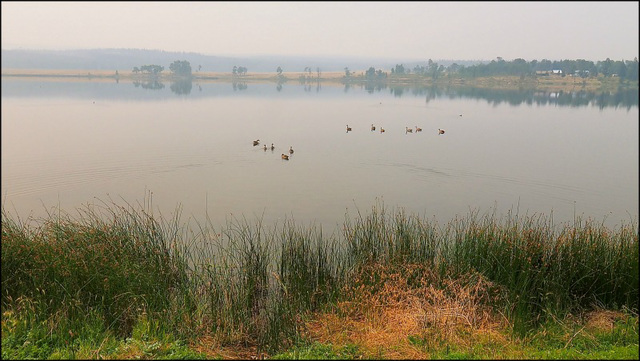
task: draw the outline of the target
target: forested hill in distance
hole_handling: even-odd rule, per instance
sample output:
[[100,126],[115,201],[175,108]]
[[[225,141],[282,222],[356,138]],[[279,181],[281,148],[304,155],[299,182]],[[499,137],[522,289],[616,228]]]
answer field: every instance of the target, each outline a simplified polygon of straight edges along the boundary
[[[389,70],[399,63],[410,69],[417,65],[427,66],[429,58],[421,59],[387,59],[344,57],[298,56],[249,56],[235,57],[207,55],[190,52],[171,52],[159,50],[133,49],[91,49],[69,50],[1,49],[1,69],[101,70],[128,70],[145,65],[160,65],[168,69],[169,65],[177,60],[187,60],[191,65],[192,69],[207,72],[231,72],[234,66],[243,66],[250,72],[275,72],[278,67],[287,72],[301,72],[308,68],[315,73],[318,68],[323,72],[344,71],[346,67],[353,71],[371,68]],[[453,60],[431,59],[439,64],[446,66],[455,63],[466,66],[489,62],[477,60]]]

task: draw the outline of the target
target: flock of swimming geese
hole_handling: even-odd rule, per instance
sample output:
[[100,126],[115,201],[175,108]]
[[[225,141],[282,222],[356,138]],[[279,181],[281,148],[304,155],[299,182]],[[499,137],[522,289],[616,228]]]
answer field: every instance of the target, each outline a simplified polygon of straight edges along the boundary
[[[405,133],[412,133],[414,132],[414,128],[405,127]],[[415,126],[415,132],[422,132],[422,128]],[[348,124],[346,127],[346,131],[347,133],[353,130],[352,129]],[[440,129],[438,129],[438,134],[444,134],[446,130]],[[371,124],[371,131],[375,131],[377,127],[373,124]],[[384,133],[385,131],[384,127],[380,127],[380,133]]]
[[[285,160],[289,160],[289,156],[293,154],[295,152],[294,151],[291,145],[289,151],[289,155],[282,153],[281,155],[281,159]],[[264,144],[263,149],[265,151],[267,151],[269,149],[272,151],[276,148],[272,142],[270,148],[269,146],[268,148],[266,144]],[[260,140],[258,139],[253,141],[253,146],[255,146],[259,145]]]
[[[291,145],[289,151],[289,155],[282,153],[280,158],[284,160],[289,160],[289,156],[295,153]],[[263,150],[266,151],[270,149],[272,151],[276,148],[272,142],[269,148],[265,143],[263,146]],[[413,133],[414,129],[413,128],[405,127],[405,133]],[[253,147],[260,145],[260,140],[258,139],[253,141]],[[415,126],[415,132],[422,132],[422,128]],[[371,131],[375,131],[377,127],[373,124],[371,124]],[[444,134],[446,130],[438,129],[438,134]],[[353,130],[347,124],[346,129],[347,133]],[[385,129],[382,127],[380,127],[380,133],[384,133]]]

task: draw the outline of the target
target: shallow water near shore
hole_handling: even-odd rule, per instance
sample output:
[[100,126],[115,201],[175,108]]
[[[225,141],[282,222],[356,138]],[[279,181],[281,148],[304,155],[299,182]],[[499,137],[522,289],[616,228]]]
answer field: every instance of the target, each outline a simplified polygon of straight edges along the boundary
[[[267,224],[291,219],[301,223],[321,226],[329,232],[340,228],[346,214],[355,214],[381,202],[445,223],[470,211],[550,215],[555,223],[570,222],[577,216],[596,218],[611,227],[638,219],[638,95],[518,92],[374,86],[365,87],[308,83],[233,83],[145,84],[129,82],[53,81],[2,78],[2,204],[5,209],[22,217],[43,217],[55,206],[72,214],[76,208],[106,202],[142,204],[167,217],[181,207],[182,218],[222,225],[231,217],[258,219]],[[280,156],[294,149],[288,161]]]

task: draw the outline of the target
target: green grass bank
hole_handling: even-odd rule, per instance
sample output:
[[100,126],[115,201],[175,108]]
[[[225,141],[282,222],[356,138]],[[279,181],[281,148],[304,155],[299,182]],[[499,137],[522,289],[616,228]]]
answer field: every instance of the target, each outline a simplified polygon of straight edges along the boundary
[[268,226],[260,220],[233,219],[219,229],[208,220],[193,225],[181,223],[179,210],[169,219],[157,216],[144,207],[106,203],[76,210],[75,217],[60,210],[43,219],[21,219],[2,209],[2,359],[67,358],[229,359],[255,357],[281,359],[382,358],[386,359],[543,358],[625,359],[638,357],[638,221],[608,229],[596,220],[577,218],[573,223],[556,225],[544,215],[494,214],[475,211],[442,224],[378,204],[367,212],[345,220],[341,233],[328,235],[319,227],[303,227],[292,220]]

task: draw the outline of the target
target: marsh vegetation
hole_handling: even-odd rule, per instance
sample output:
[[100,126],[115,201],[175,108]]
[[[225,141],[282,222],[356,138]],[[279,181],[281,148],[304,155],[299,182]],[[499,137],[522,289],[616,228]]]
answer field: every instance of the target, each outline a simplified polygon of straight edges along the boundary
[[77,217],[59,210],[42,219],[21,219],[2,209],[2,358],[244,358],[251,356],[282,358],[421,358],[466,357],[477,358],[594,357],[633,358],[638,356],[638,228],[634,222],[610,230],[595,220],[576,218],[574,222],[557,225],[544,215],[524,216],[511,212],[504,215],[474,211],[443,225],[380,203],[354,217],[346,217],[341,232],[325,235],[320,227],[302,226],[291,220],[278,224],[264,224],[261,220],[233,219],[220,230],[208,222],[191,225],[181,223],[179,209],[170,219],[154,216],[147,207],[106,203],[77,210]]

